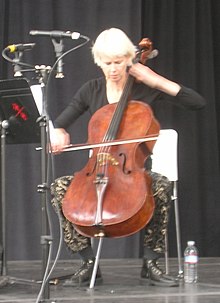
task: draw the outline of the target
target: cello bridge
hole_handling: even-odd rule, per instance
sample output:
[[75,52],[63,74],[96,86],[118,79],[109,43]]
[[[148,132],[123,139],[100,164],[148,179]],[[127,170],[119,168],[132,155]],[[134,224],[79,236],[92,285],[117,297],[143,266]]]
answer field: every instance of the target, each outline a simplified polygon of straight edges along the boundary
[[97,155],[97,161],[100,166],[103,166],[109,163],[114,166],[120,165],[119,164],[119,162],[109,153],[100,153],[98,154]]

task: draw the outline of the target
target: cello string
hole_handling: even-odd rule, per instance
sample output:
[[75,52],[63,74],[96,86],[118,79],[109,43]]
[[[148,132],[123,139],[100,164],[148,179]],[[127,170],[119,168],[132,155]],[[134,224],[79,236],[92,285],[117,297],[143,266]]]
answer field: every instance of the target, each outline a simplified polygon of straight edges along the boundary
[[131,88],[132,87],[134,78],[131,76],[130,75],[126,82],[120,99],[117,105],[113,114],[113,116],[108,128],[104,137],[103,142],[107,142],[116,139],[117,132],[119,128],[119,124],[120,124],[123,113],[126,106],[128,102],[128,98]]
[[[131,91],[132,86],[133,86],[134,79],[135,78],[130,75],[129,74],[123,89],[122,94],[118,103],[114,111],[112,119],[105,134],[103,138],[103,142],[106,142],[111,141],[115,139],[118,132],[121,120],[122,120],[123,114],[128,102],[128,98]],[[100,148],[97,154],[97,163],[96,170],[97,174],[96,175],[100,173],[103,176],[107,176],[108,167],[111,160],[110,154],[111,146],[105,146]],[[100,162],[101,164],[101,169],[100,166]]]
[[[113,141],[116,137],[123,114],[128,102],[128,98],[134,81],[133,77],[129,75],[124,87],[122,94],[113,114],[113,116],[108,128],[104,136],[103,141],[104,142]],[[101,170],[101,175],[108,177],[106,176],[108,176],[107,172],[108,172],[109,163],[111,160],[110,151],[112,147],[110,146],[103,146],[105,147],[101,147],[97,155],[97,167],[100,172]],[[100,168],[100,162],[102,163],[102,167],[100,171]],[[100,156],[101,153],[101,158]]]

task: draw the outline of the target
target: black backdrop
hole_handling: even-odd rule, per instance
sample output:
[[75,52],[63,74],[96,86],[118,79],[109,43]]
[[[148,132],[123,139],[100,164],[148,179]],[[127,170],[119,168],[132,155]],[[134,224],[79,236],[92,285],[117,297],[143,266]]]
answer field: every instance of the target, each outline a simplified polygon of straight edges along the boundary
[[[51,65],[55,62],[54,49],[49,37],[31,37],[28,32],[33,29],[44,30],[65,30],[77,31],[91,39],[91,43],[75,51],[64,58],[65,79],[52,79],[49,89],[48,108],[52,120],[67,105],[78,86],[100,73],[93,63],[90,52],[90,47],[92,42],[102,30],[111,27],[119,27],[128,33],[135,44],[143,37],[150,37],[159,51],[159,56],[148,63],[158,72],[201,93],[207,100],[206,108],[196,112],[187,111],[168,104],[156,103],[154,109],[162,127],[176,129],[179,134],[179,197],[182,243],[183,248],[188,240],[192,239],[196,241],[201,256],[218,256],[220,251],[220,228],[219,221],[220,217],[219,192],[220,185],[219,170],[219,139],[220,133],[218,116],[220,112],[219,99],[220,46],[219,37],[220,26],[219,22],[220,4],[218,0],[90,0],[0,0],[0,49],[3,50],[8,44],[35,42],[34,50],[24,53],[24,60],[29,63]],[[41,255],[40,237],[41,233],[41,212],[40,195],[37,191],[37,185],[41,182],[40,167],[40,153],[35,151],[35,145],[7,145],[6,168],[7,224],[7,259],[39,259]],[[111,258],[116,257],[138,257],[141,253],[138,235],[127,238],[104,241],[102,256]],[[82,167],[86,163],[87,154],[75,152],[55,157],[56,177],[72,173]],[[72,142],[82,142],[86,141],[87,113],[71,127]],[[2,58],[0,62],[1,79],[13,79],[13,66]],[[170,232],[170,249],[172,257],[176,255],[173,216],[171,213]],[[57,226],[59,221],[51,209],[55,249],[59,235]],[[65,50],[69,49],[79,43],[65,38]],[[61,257],[70,257],[64,247]]]

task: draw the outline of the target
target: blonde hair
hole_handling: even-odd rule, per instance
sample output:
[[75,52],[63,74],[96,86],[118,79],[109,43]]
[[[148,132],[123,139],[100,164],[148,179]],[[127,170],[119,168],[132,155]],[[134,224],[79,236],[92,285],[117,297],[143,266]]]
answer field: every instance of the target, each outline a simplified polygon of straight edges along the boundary
[[102,64],[102,60],[103,56],[106,56],[111,58],[114,57],[126,56],[131,58],[131,60],[135,57],[136,49],[134,45],[125,33],[121,30],[117,28],[111,28],[106,30],[100,33],[100,34],[97,38],[92,48],[92,56],[93,54],[94,62],[99,66],[103,65]]

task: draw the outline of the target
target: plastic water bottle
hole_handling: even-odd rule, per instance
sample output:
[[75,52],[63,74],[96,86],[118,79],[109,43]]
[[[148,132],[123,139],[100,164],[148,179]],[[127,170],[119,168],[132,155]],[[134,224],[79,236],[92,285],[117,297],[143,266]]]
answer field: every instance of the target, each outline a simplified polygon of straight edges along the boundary
[[196,247],[195,246],[195,242],[193,241],[188,241],[187,244],[187,246],[184,252],[184,282],[187,283],[196,283],[198,278],[197,272],[198,262],[198,251]]

